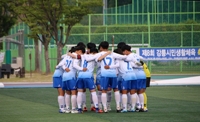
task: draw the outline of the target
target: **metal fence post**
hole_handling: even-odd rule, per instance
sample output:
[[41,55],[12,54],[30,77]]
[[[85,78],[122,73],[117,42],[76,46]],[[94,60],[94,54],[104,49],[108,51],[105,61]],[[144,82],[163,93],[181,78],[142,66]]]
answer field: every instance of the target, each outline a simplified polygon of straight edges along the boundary
[[88,39],[90,43],[91,41],[91,14],[89,14],[89,17],[88,26],[89,24],[88,29]]
[[[183,47],[183,32],[181,30],[181,47]],[[180,72],[182,72],[183,64],[182,59],[180,62]]]

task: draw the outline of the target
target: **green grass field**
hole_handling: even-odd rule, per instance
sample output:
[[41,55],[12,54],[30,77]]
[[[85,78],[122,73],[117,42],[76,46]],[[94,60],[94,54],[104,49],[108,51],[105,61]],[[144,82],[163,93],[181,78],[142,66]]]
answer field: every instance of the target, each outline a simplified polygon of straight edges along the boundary
[[[195,122],[200,121],[200,86],[170,86],[172,87],[166,86],[158,87],[151,87],[147,89],[148,101],[148,112],[126,113],[116,113],[115,110],[114,96],[112,99],[112,111],[108,113],[97,114],[89,111],[82,114],[59,114],[58,112],[57,97],[57,93],[56,89],[50,88],[36,88],[4,89],[0,89],[0,122],[157,122],[170,122],[175,121],[180,122],[178,121],[184,122],[182,121],[189,122]],[[89,97],[87,97],[87,104],[89,108],[90,106]]]

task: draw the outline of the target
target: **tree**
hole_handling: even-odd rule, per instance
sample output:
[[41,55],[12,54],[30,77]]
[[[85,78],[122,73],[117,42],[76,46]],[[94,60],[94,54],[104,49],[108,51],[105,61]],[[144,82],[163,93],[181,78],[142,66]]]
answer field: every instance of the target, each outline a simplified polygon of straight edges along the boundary
[[[13,12],[13,8],[9,5],[8,0],[1,0],[0,5],[0,37],[7,35],[11,27],[15,24],[17,16],[16,18],[16,16]],[[4,48],[2,47],[2,43],[0,43],[0,49]]]
[[[48,52],[48,46],[50,42],[51,38],[52,39],[54,40],[56,45],[57,45],[57,58],[58,58],[57,62],[61,61],[60,60],[61,55],[62,51],[61,51],[67,42],[70,35],[70,32],[73,26],[81,21],[82,18],[86,15],[92,13],[91,9],[96,7],[98,6],[102,6],[102,1],[96,0],[90,1],[92,0],[42,0],[38,1],[30,0],[19,0],[17,1],[12,1],[14,2],[15,10],[17,13],[22,14],[20,16],[24,22],[26,22],[31,29],[31,34],[29,35],[36,37],[40,40],[44,47],[45,53],[46,69],[46,73],[50,73],[50,66]],[[65,40],[63,39],[64,33],[66,37]],[[65,34],[64,30],[66,30]]]

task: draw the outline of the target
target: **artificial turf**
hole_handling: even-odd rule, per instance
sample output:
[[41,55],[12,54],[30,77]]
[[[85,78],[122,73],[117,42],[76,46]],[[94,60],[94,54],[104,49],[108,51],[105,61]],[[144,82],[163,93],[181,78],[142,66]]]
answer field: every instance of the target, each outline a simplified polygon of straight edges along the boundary
[[[114,95],[112,95],[112,111],[108,113],[104,113],[100,114],[89,111],[82,114],[62,114],[58,113],[57,94],[56,89],[50,88],[20,88],[0,89],[0,122],[62,122],[157,122],[170,122],[175,121],[180,122],[195,122],[200,121],[200,86],[156,86],[148,88],[146,92],[148,97],[148,112],[122,113],[116,113],[115,108]],[[90,100],[88,90],[87,92],[87,105],[90,109]]]

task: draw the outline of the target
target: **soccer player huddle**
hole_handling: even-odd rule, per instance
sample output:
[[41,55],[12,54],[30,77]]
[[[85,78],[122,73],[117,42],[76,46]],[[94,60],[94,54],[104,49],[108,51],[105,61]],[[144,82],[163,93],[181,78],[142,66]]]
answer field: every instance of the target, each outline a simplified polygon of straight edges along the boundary
[[[113,88],[116,107],[116,111],[122,113],[139,111],[140,112],[147,112],[145,88],[149,86],[150,82],[150,73],[146,65],[143,61],[142,57],[136,54],[131,52],[131,47],[123,42],[118,43],[117,49],[113,51],[109,51],[109,43],[106,41],[102,41],[99,45],[97,50],[95,43],[88,43],[86,52],[86,46],[81,42],[77,44],[77,46],[71,48],[68,53],[62,56],[62,59],[56,67],[55,71],[53,75],[53,87],[58,89],[58,95],[59,113],[82,113],[87,111],[86,102],[86,89],[89,89],[90,93],[91,107],[91,111],[95,111],[97,113],[106,113],[110,111],[111,107],[112,90]],[[96,69],[96,75],[93,74]]]

